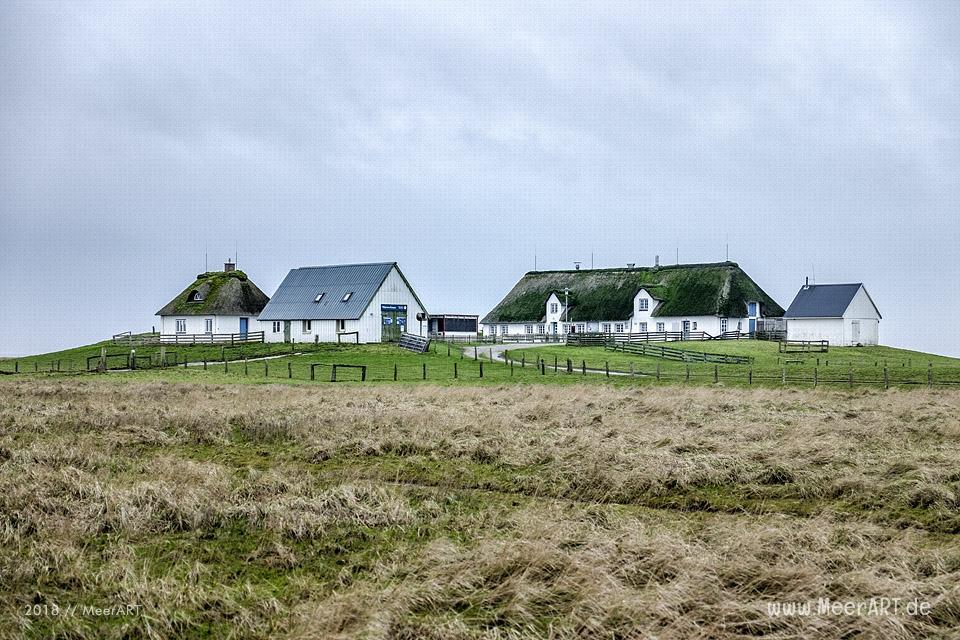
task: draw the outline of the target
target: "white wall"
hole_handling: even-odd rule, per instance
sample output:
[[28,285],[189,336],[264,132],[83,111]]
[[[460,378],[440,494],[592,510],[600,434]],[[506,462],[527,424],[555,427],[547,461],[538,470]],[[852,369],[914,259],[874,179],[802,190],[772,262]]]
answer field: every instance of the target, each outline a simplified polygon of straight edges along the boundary
[[[160,316],[159,330],[162,335],[174,335],[176,331],[176,319],[186,319],[186,334],[205,334],[205,319],[213,319],[213,333],[218,334],[240,333],[240,316],[194,315],[173,315],[171,316]],[[259,320],[254,316],[248,318],[248,332],[260,331]]]
[[787,340],[804,340],[809,341],[828,340],[831,345],[841,346],[846,344],[844,337],[844,320],[840,318],[789,318],[787,322]]

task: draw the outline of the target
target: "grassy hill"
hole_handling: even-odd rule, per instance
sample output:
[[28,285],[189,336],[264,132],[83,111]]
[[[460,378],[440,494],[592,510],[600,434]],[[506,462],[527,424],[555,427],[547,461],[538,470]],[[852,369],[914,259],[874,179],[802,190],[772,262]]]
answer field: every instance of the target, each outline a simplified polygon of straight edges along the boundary
[[[171,378],[140,382],[129,376],[29,376],[0,378],[0,608],[0,637],[128,638],[132,637],[515,638],[749,637],[950,637],[960,625],[960,474],[959,394],[952,391],[835,391],[661,387],[615,388],[600,385],[467,387],[405,386],[255,386],[177,383]],[[822,599],[859,604],[880,597],[928,602],[929,616],[777,616],[773,605]],[[123,606],[121,613],[91,613],[83,607]]]

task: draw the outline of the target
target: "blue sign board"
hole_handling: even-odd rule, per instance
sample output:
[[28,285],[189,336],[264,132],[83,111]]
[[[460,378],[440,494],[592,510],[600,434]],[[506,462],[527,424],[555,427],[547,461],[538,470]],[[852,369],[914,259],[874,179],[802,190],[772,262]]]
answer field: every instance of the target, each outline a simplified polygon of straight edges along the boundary
[[386,313],[407,312],[407,305],[391,304],[381,304],[381,312]]

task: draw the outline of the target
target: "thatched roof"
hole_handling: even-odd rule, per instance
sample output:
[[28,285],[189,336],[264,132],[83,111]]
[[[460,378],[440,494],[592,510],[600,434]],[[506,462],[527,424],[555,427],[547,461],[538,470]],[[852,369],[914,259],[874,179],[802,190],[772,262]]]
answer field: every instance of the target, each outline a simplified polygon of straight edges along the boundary
[[194,282],[160,310],[155,313],[159,316],[182,315],[218,315],[257,316],[270,299],[243,272],[238,271],[210,272],[199,274]]
[[645,289],[654,297],[662,301],[652,315],[662,317],[717,315],[723,317],[745,317],[747,301],[760,302],[762,314],[768,317],[781,317],[785,311],[769,296],[734,262],[629,268],[528,272],[514,287],[500,303],[483,319],[481,323],[518,322],[537,322],[543,319],[546,300],[556,291],[562,301],[564,288],[570,289],[569,319],[573,321],[628,320],[633,315],[633,300],[639,289]]

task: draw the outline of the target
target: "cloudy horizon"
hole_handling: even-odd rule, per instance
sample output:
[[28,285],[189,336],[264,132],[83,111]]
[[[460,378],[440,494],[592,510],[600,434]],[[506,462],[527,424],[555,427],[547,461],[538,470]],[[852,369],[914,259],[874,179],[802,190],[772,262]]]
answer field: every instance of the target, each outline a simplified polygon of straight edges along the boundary
[[397,260],[430,312],[485,314],[535,262],[542,269],[654,263],[722,262],[728,255],[785,309],[804,280],[864,283],[883,314],[881,343],[960,356],[960,340],[943,321],[959,315],[960,169],[960,5],[954,2],[688,3],[523,4],[349,3],[13,3],[0,6],[0,233],[0,355],[20,355],[70,347],[157,325],[154,313],[202,272],[232,257],[269,296],[289,269],[307,265]]

